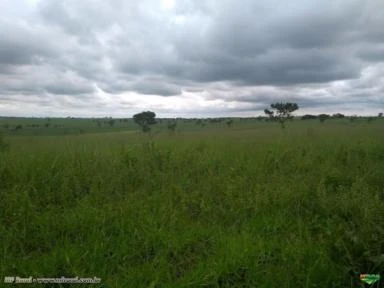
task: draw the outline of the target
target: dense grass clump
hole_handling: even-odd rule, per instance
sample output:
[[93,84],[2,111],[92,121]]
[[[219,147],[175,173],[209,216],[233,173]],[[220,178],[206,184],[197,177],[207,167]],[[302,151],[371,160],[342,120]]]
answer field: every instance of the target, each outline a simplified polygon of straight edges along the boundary
[[253,128],[247,126],[224,130],[194,131],[170,135],[166,133],[149,136],[138,133],[116,133],[62,136],[8,136],[9,149],[0,150],[0,242],[2,246],[0,272],[2,276],[39,277],[100,277],[105,287],[350,287],[355,284],[359,273],[382,273],[384,266],[384,134],[382,123],[378,122],[368,128],[362,124],[316,124],[291,123],[284,132],[277,125],[262,123]]

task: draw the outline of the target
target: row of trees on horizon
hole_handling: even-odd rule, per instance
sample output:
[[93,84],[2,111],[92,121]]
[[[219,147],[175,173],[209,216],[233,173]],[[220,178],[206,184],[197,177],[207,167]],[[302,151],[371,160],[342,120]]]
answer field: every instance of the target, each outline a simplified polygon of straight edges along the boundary
[[[347,118],[352,122],[359,118],[365,118],[368,122],[372,122],[375,119],[383,117],[383,113],[378,113],[377,117],[371,116],[356,116],[358,115],[347,116],[341,113],[329,114],[320,114],[316,115],[310,114],[306,114],[302,116],[294,116],[292,113],[300,109],[298,103],[286,102],[278,102],[270,105],[270,109],[264,109],[264,114],[267,116],[245,117],[227,117],[205,118],[184,118],[180,117],[174,118],[156,118],[155,112],[149,111],[144,111],[133,115],[133,119],[136,124],[140,126],[143,132],[150,132],[151,126],[157,123],[167,122],[167,128],[171,131],[175,131],[178,121],[189,122],[195,122],[196,125],[204,126],[208,123],[220,123],[224,122],[228,126],[232,126],[234,119],[238,119],[241,121],[251,120],[256,119],[262,121],[271,121],[278,122],[281,126],[281,128],[285,128],[286,122],[295,118],[299,118],[302,120],[318,120],[322,123],[329,119],[340,119]],[[122,122],[128,122],[130,118],[119,118],[106,117],[102,118],[92,118],[98,127],[105,126],[113,127],[117,121]],[[11,126],[7,123],[2,124],[2,128],[9,130],[16,131],[22,129],[23,125],[19,124],[14,127]],[[51,117],[44,118],[48,122],[41,126],[47,128],[51,126]],[[40,127],[40,124],[27,124],[26,127]],[[63,127],[63,125],[56,124],[51,127]],[[79,119],[81,118],[67,117],[67,119]],[[1,118],[14,118],[12,117],[0,117]]]
[[[271,109],[264,109],[265,116],[243,118],[239,119],[255,119],[267,121],[274,121],[280,123],[282,129],[284,129],[288,120],[292,120],[294,117],[292,113],[299,109],[298,103],[284,102],[278,102],[270,105]],[[151,111],[145,111],[135,114],[133,117],[134,122],[140,126],[143,132],[149,132],[151,129],[151,125],[156,124],[156,114]],[[314,115],[308,114],[301,116],[301,120],[309,120],[318,119],[322,123],[331,118],[338,119],[346,118],[345,114],[339,113],[332,114],[334,115],[324,114]],[[183,118],[175,118],[168,121],[168,130],[174,131],[179,119],[187,122],[190,120],[196,120],[197,125],[205,126],[207,124],[200,118],[187,119]],[[209,123],[217,123],[224,122],[230,127],[233,123],[233,118],[229,117],[225,118],[208,118]],[[349,117],[350,121],[352,122],[358,118],[357,114]],[[377,117],[365,117],[370,122]],[[383,117],[383,113],[379,113],[377,118]],[[158,122],[162,122],[160,118]]]

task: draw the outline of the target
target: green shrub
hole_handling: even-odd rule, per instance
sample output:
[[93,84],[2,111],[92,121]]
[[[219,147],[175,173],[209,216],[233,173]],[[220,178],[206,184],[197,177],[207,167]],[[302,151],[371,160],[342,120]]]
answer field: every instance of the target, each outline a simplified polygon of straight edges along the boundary
[[9,144],[5,141],[3,136],[0,133],[0,152],[2,152],[8,150],[9,146]]

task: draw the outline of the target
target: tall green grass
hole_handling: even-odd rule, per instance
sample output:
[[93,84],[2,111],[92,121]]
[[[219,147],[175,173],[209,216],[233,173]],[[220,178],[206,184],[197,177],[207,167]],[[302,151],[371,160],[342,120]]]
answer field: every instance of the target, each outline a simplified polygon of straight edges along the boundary
[[1,253],[0,272],[1,276],[40,277],[100,277],[104,287],[353,287],[359,273],[382,273],[384,266],[384,132],[381,123],[369,125],[322,124],[292,123],[284,132],[276,125],[266,123],[251,127],[183,132],[170,135],[163,133],[150,136],[139,133],[119,133],[45,137],[6,137],[9,148],[0,151],[0,233]]

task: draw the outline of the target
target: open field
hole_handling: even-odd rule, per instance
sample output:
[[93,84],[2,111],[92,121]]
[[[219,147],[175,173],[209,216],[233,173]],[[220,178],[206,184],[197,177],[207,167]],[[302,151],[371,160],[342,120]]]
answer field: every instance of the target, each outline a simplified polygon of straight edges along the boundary
[[[150,135],[142,134],[131,120],[99,127],[92,119],[50,119],[46,128],[47,119],[2,120],[0,124],[23,125],[18,131],[3,130],[5,144],[0,146],[0,241],[1,245],[0,276],[41,277],[100,277],[104,287],[354,287],[359,273],[384,273],[384,120],[379,119],[369,123],[364,120],[329,120],[322,124],[317,121],[292,121],[284,131],[277,124],[254,120],[237,121],[230,127],[220,122],[203,127],[190,123],[180,123],[174,135],[161,125]],[[25,126],[39,123],[39,127]]]

